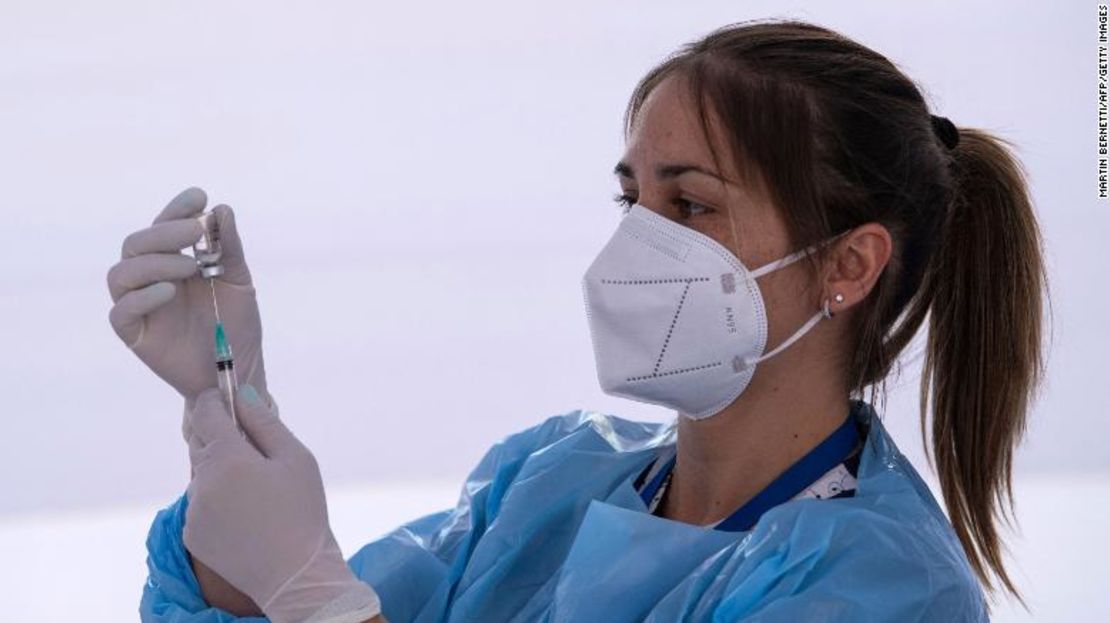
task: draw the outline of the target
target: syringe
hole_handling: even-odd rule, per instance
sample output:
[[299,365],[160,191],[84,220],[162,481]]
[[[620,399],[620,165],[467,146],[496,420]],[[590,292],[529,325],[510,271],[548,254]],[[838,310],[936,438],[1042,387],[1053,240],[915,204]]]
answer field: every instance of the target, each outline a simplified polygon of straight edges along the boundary
[[238,385],[234,369],[232,352],[220,317],[215,285],[215,278],[223,274],[224,268],[220,262],[222,258],[222,250],[218,220],[214,212],[209,211],[201,213],[197,218],[203,229],[203,234],[192,248],[202,276],[209,281],[215,317],[215,356],[218,385],[223,395],[234,424],[238,427],[234,398]]
[[232,353],[230,345],[226,338],[222,322],[217,322],[215,330],[215,347],[218,384],[227,404],[233,423],[239,428],[235,406],[234,397],[238,386],[234,366]]

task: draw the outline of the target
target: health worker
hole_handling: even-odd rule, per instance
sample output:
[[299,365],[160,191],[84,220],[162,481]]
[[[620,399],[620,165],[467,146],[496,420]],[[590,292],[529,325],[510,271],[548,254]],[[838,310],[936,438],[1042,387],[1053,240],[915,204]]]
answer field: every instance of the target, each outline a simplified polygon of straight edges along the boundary
[[[185,398],[183,429],[193,470],[185,494],[156,516],[147,538],[149,575],[139,608],[144,622],[381,622],[986,621],[990,594],[1017,592],[1003,564],[998,515],[1010,492],[1011,464],[1041,371],[1041,311],[1045,290],[1040,235],[1020,164],[1002,139],[932,112],[916,84],[886,57],[827,28],[792,20],[760,20],[727,26],[683,47],[649,72],[634,88],[624,119],[626,148],[615,169],[620,209],[612,236],[585,270],[582,287],[599,382],[604,392],[674,410],[675,420],[657,425],[581,409],[547,418],[494,444],[468,475],[455,506],[408,522],[345,558],[332,535],[317,460],[281,420],[266,380],[256,296],[231,208],[217,206],[226,269],[214,282],[241,384],[234,400],[241,434],[213,380],[210,298],[193,259],[178,252],[197,240],[206,194],[193,187],[174,198],[150,227],[129,236],[109,277],[113,328],[138,357]],[[919,330],[923,335],[922,410],[947,514],[887,433],[876,409],[884,382]]]

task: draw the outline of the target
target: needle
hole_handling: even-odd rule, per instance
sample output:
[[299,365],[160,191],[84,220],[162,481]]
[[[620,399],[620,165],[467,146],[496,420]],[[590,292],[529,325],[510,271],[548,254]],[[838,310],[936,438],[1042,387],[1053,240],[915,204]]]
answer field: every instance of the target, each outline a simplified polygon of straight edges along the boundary
[[218,304],[216,294],[214,283],[214,279],[208,279],[211,288],[212,298],[216,323],[220,324],[221,322]]

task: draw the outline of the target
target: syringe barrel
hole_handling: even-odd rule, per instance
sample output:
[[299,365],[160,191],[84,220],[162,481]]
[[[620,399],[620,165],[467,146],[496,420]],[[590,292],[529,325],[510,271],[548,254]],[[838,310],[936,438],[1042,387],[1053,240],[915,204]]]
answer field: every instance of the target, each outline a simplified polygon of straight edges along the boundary
[[223,395],[233,422],[237,428],[239,427],[235,405],[234,397],[238,386],[232,359],[222,359],[217,361],[217,375],[218,385],[222,395]]

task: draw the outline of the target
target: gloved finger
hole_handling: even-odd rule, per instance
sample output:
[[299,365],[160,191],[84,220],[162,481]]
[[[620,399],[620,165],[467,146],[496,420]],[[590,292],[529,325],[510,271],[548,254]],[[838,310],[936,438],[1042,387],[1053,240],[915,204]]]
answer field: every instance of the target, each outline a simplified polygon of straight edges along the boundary
[[183,412],[182,425],[182,433],[187,445],[191,469],[194,469],[211,451],[214,445],[213,442],[205,445],[197,434],[193,426],[194,418],[192,414],[192,410],[187,404]]
[[207,195],[203,190],[197,187],[190,187],[181,192],[170,201],[153,222],[155,224],[167,221],[182,219],[197,215],[202,212],[207,202]]
[[142,338],[145,316],[173,299],[176,293],[176,288],[174,284],[166,282],[158,282],[142,288],[128,292],[120,298],[111,309],[109,313],[109,322],[118,336],[132,349],[138,345]]
[[190,443],[190,439],[194,433],[192,427],[192,418],[190,417],[188,404],[183,407],[182,416],[182,421],[181,430],[183,439],[188,443]]
[[241,239],[238,233],[234,212],[230,207],[224,204],[214,206],[213,211],[216,215],[220,231],[220,242],[222,249],[221,263],[225,270],[220,280],[233,285],[248,286],[252,283],[250,272],[247,265]]
[[191,452],[200,449],[203,445],[197,435],[194,426],[194,419],[190,410],[187,406],[183,411],[182,422],[182,436]]
[[195,473],[195,467],[200,461],[199,452],[202,446],[193,429],[192,423],[193,421],[188,404],[183,408],[182,421],[182,435],[187,445],[190,464],[190,480]]
[[[225,438],[218,439],[203,446],[194,435],[194,443],[189,444],[188,451],[191,478],[195,477],[198,470],[206,467],[210,467],[221,459],[226,457],[230,454],[237,454],[243,450],[240,440]],[[254,456],[259,456],[256,451]]]
[[155,253],[174,253],[192,245],[199,240],[203,232],[203,227],[197,219],[193,218],[161,222],[144,229],[134,232],[125,238],[121,250],[121,260],[141,255]]
[[153,253],[121,260],[109,270],[107,278],[108,285],[113,301],[117,301],[127,292],[138,288],[142,288],[156,282],[184,280],[196,274],[198,269],[195,259],[179,254],[163,254]]
[[279,456],[293,449],[303,447],[271,408],[266,405],[253,387],[248,384],[240,385],[236,397],[237,413],[240,425],[259,451],[268,458]]
[[218,441],[238,441],[245,444],[241,434],[232,420],[220,390],[213,388],[209,388],[198,394],[194,407],[187,417],[191,419],[190,425],[196,439],[202,448]]
[[188,445],[188,453],[190,465],[190,476],[195,475],[196,466],[200,464],[203,460],[202,454],[204,447],[199,445],[200,444],[195,442]]

